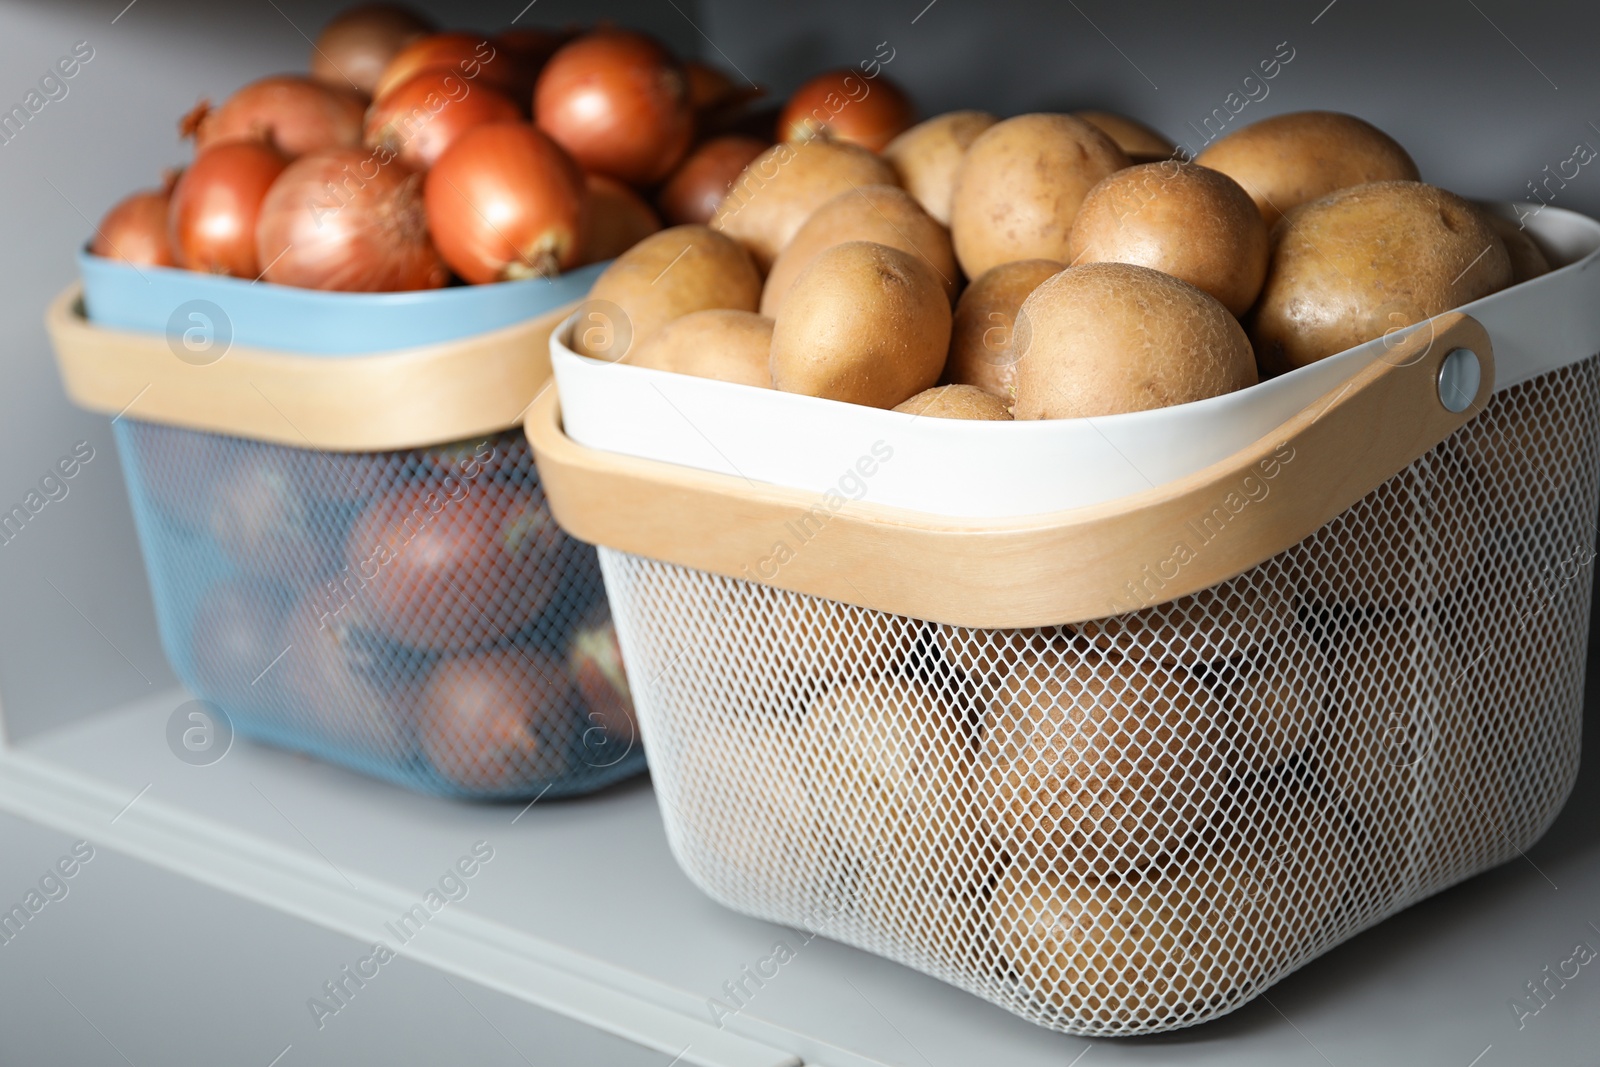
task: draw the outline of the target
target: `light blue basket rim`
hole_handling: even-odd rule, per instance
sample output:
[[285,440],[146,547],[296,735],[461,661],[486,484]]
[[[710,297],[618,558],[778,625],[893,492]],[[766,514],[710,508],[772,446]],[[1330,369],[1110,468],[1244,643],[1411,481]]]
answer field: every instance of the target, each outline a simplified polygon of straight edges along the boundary
[[161,334],[188,327],[190,304],[214,320],[221,311],[234,344],[329,357],[369,354],[450,341],[514,325],[584,298],[609,261],[588,265],[550,279],[533,279],[402,292],[356,293],[305,289],[171,268],[135,265],[94,255],[84,248],[77,255],[87,317],[97,325]]

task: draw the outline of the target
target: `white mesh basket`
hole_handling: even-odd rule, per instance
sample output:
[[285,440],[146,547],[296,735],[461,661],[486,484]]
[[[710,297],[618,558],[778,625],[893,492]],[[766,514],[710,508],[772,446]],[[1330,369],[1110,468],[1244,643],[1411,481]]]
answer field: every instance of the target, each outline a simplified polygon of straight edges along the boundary
[[[741,912],[823,933],[939,977],[1045,1027],[1083,1035],[1135,1035],[1190,1025],[1229,1012],[1335,944],[1461,879],[1519,855],[1551,824],[1576,775],[1600,459],[1600,356],[1575,355],[1491,395],[1496,360],[1473,320],[1455,315],[1408,339],[1234,459],[1110,504],[1015,522],[965,522],[852,503],[835,510],[769,574],[771,537],[809,514],[813,495],[582,447],[563,435],[551,396],[530,413],[528,429],[557,520],[599,551],[670,843],[684,871],[713,898]],[[1270,489],[1210,527],[1180,526],[1272,454],[1281,460]],[[1471,348],[1485,372],[1467,411],[1451,414],[1437,383],[1450,351]],[[1194,558],[1141,567],[1161,540],[1194,542]],[[1110,615],[1106,596],[1149,606]]]

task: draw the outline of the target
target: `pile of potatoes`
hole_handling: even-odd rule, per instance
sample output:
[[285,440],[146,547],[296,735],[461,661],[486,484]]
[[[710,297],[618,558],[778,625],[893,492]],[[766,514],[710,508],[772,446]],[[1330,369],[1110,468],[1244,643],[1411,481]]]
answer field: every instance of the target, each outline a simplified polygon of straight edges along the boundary
[[694,605],[700,619],[745,619],[705,666],[724,678],[761,673],[754,690],[675,715],[675,804],[702,824],[692,835],[695,869],[728,899],[781,911],[797,900],[839,900],[824,932],[870,945],[889,945],[900,958],[986,986],[1027,1013],[1116,1029],[1179,1025],[1231,1003],[1425,887],[1433,888],[1509,855],[1518,754],[1497,741],[1496,711],[1433,614],[1377,601],[1308,610],[1281,567],[1124,617],[1032,630],[984,630],[926,623],[822,600],[772,597],[754,612],[745,591],[684,571],[651,596]]
[[[1418,820],[1432,819],[1418,864],[1452,870],[1497,854],[1499,755],[1457,672],[1439,667],[1411,614],[1464,581],[1479,555],[1474,544],[1420,542],[1399,506],[1418,488],[1408,474],[1376,500],[1388,540],[1337,525],[1298,551],[1302,577],[1248,579],[1116,618],[1042,630],[968,630],[811,600],[733,642],[787,679],[809,679],[735,756],[757,778],[789,783],[761,838],[784,837],[790,854],[818,848],[853,886],[873,939],[888,937],[910,956],[1004,977],[1041,1010],[1115,1026],[1166,1025],[1195,1016],[1264,980],[1399,899]],[[1528,235],[1456,195],[1421,181],[1410,155],[1385,133],[1354,117],[1318,111],[1279,116],[1239,130],[1188,162],[1150,128],[1109,113],[994,115],[962,110],[921,122],[877,152],[824,137],[775,146],[748,166],[710,223],[659,232],[616,260],[591,294],[625,312],[628,330],[576,330],[578,352],[668,371],[936,417],[989,420],[1075,418],[1153,409],[1236,391],[1448,310],[1550,269]],[[747,873],[760,846],[744,835],[707,843],[727,869]],[[1396,756],[1395,723],[1403,720],[1443,762]],[[1442,692],[1408,692],[1377,666],[1420,679],[1450,678]]]
[[949,418],[999,420],[1097,416],[1169,406],[1234,391],[1433,316],[1550,269],[1541,251],[1524,232],[1448,191],[1421,182],[1412,158],[1393,139],[1361,119],[1325,111],[1272,116],[1220,139],[1191,161],[1175,158],[1172,143],[1135,121],[1107,113],[1027,114],[1003,120],[979,111],[957,111],[926,120],[900,134],[880,152],[824,135],[776,145],[752,161],[731,187],[709,226],[682,226],[658,233],[617,259],[591,294],[623,309],[628,328],[578,334],[578,351],[628,363],[853,403]]

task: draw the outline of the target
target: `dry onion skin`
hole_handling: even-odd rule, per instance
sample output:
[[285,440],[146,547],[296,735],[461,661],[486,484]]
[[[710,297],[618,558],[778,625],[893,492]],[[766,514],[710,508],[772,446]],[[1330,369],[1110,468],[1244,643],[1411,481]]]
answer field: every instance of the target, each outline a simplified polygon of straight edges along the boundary
[[310,55],[310,75],[318,81],[336,87],[350,87],[370,96],[387,66],[408,42],[436,28],[431,20],[402,5],[375,3],[349,8],[335,16],[320,32]]
[[260,272],[256,235],[262,204],[269,190],[289,161],[265,141],[248,140],[222,143],[200,153],[175,184],[169,211],[169,239],[175,265],[195,271],[255,279]]
[[826,71],[807,81],[791,96],[779,118],[778,135],[782,141],[801,141],[820,138],[859,145],[873,152],[880,152],[897,136],[915,123],[915,109],[906,93],[885,76],[868,77],[863,72],[848,68]]
[[526,123],[495,123],[475,127],[459,137],[428,173],[425,188],[427,216],[438,249],[452,270],[474,284],[552,276],[579,263],[587,214],[585,177],[569,156],[545,134]]
[[324,84],[299,75],[275,75],[245,85],[215,109],[203,102],[182,119],[180,132],[193,136],[197,152],[230,141],[253,140],[268,143],[290,158],[327,148],[352,147],[360,143],[366,100],[354,89]]
[[660,44],[644,34],[604,28],[569,42],[552,57],[539,77],[534,94],[534,121],[571,155],[585,171],[602,174],[639,187],[655,184],[670,174],[688,151],[694,133],[694,113],[689,94],[688,79],[681,64]]
[[308,155],[292,163],[274,184],[263,205],[257,234],[258,254],[266,280],[279,284],[323,290],[376,292],[439,288],[448,276],[429,236],[422,198],[422,176],[395,159],[380,167],[364,149],[338,149]]

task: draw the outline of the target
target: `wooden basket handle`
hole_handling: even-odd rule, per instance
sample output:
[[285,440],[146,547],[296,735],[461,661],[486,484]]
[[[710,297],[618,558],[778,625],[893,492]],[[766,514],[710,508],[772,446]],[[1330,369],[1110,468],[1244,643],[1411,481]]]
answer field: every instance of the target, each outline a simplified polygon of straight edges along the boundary
[[[1210,588],[1295,545],[1432,448],[1483,408],[1493,391],[1494,369],[1491,341],[1479,322],[1452,312],[1400,340],[1377,360],[1249,447],[1190,476],[1102,504],[1008,520],[947,518],[852,501],[830,512],[817,494],[581,447],[564,435],[556,390],[549,386],[531,406],[525,424],[546,494],[559,524],[583,541],[679,565],[929,621],[984,628],[1054,625],[1106,617]],[[1469,403],[1452,412],[1441,398],[1444,362],[1462,348],[1475,355],[1479,375]],[[1162,583],[1153,599],[1130,600],[1129,582],[1146,586],[1152,569]],[[1226,525],[1176,564],[1175,547]],[[1455,356],[1450,371],[1471,370],[1471,355]]]
[[445,343],[367,355],[326,357],[232,346],[215,362],[197,366],[178,357],[165,334],[112,329],[91,324],[84,315],[79,284],[61,293],[48,308],[45,321],[66,391],[78,406],[108,414],[295,447],[340,451],[383,451],[409,449],[489,435],[518,425],[550,374],[549,335],[573,310],[571,304],[524,322]]

